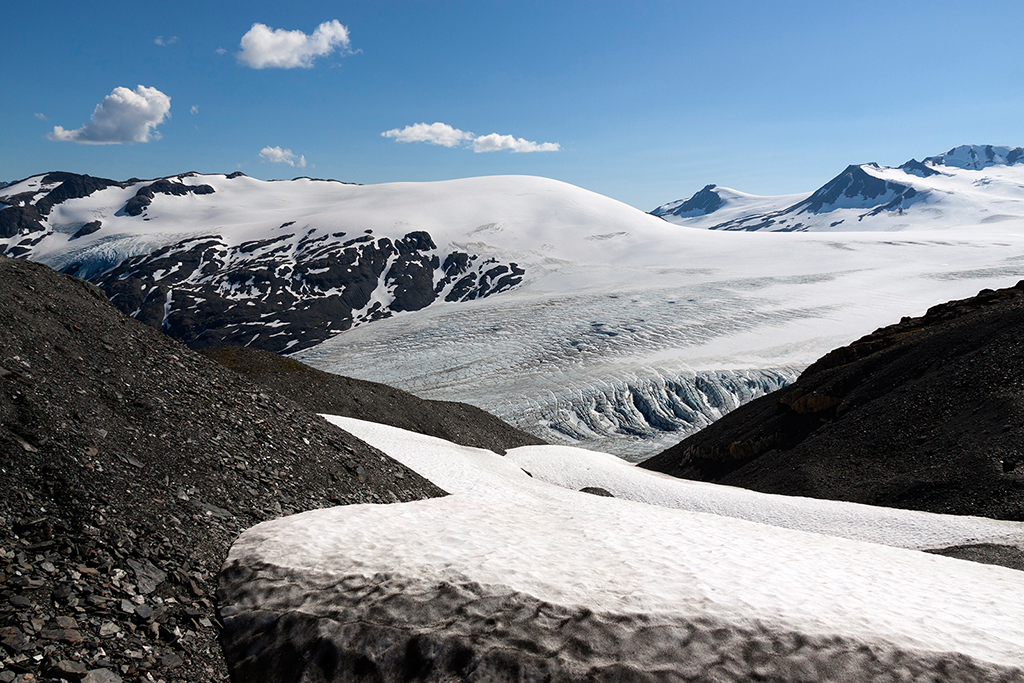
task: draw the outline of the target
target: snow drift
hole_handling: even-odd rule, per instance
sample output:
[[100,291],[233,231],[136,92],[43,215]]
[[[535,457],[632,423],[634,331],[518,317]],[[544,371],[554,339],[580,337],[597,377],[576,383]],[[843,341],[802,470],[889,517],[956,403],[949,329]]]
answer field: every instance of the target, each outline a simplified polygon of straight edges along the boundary
[[[221,578],[226,653],[236,675],[267,680],[526,680],[909,680],[922,676],[941,681],[1024,680],[1024,573],[902,549],[966,538],[1024,543],[1024,525],[881,509],[778,497],[668,480],[582,450],[533,447],[512,450],[507,458],[391,428],[343,418],[329,418],[452,492],[447,498],[405,504],[332,508],[266,522],[245,532],[233,547]],[[598,497],[531,478],[519,465],[534,466],[541,478],[571,485],[618,482],[619,491],[638,500]],[[884,545],[840,537],[862,521]],[[698,498],[722,506],[716,514],[685,509]],[[764,513],[783,526],[737,518]]]

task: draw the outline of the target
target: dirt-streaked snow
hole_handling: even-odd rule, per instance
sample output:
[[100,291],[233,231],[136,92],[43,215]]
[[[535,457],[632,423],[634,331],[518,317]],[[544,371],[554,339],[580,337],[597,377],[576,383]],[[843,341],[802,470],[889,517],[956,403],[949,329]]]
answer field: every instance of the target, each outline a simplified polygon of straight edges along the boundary
[[[844,525],[862,525],[892,544],[915,547],[972,535],[1021,539],[1024,525],[911,513],[912,523],[888,510],[842,504],[822,508],[806,500],[737,492],[708,485],[672,488],[659,476],[637,471],[621,477],[618,493],[663,504],[594,496],[540,481],[545,478],[568,484],[607,485],[628,467],[575,449],[521,449],[509,458],[380,425],[328,417],[453,493],[449,497],[407,504],[343,507],[309,512],[264,523],[245,532],[231,549],[226,572],[228,632],[240,638],[258,632],[266,647],[318,648],[328,639],[337,658],[365,656],[383,671],[408,665],[410,647],[433,658],[435,681],[463,654],[484,668],[502,666],[498,652],[511,652],[523,671],[567,681],[619,674],[636,681],[676,676],[678,680],[902,680],[928,674],[930,680],[1024,680],[1024,573],[848,538]],[[270,613],[282,624],[293,617],[306,626],[290,631],[268,627]],[[718,514],[689,510],[695,500],[716,501]],[[304,640],[303,632],[319,633],[319,645]],[[768,524],[748,520],[760,516],[776,520]],[[539,470],[532,478],[519,465]]]

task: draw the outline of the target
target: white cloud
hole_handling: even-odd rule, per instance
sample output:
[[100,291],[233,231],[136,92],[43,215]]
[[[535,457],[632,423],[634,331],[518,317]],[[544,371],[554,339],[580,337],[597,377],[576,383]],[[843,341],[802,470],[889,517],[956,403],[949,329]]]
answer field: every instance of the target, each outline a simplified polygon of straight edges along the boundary
[[383,137],[393,138],[400,142],[421,142],[448,147],[456,147],[465,142],[471,142],[475,153],[508,150],[515,152],[547,152],[560,150],[560,143],[539,143],[512,136],[494,133],[478,137],[473,133],[461,130],[440,122],[436,122],[432,124],[419,123],[407,126],[402,129],[392,129],[381,133]]
[[432,124],[420,123],[409,125],[402,129],[394,129],[386,131],[380,134],[384,137],[393,138],[400,142],[421,142],[448,147],[458,146],[461,142],[472,140],[474,135],[440,122],[436,122]]
[[216,53],[216,54],[221,55],[226,54],[227,50],[223,48],[217,48]]
[[90,120],[78,129],[68,130],[56,125],[47,138],[57,141],[68,141],[83,144],[115,144],[145,142],[160,138],[160,134],[154,130],[169,115],[170,97],[156,89],[139,85],[134,91],[124,87],[117,87],[96,106]]
[[38,113],[38,112],[33,115],[38,119],[46,122],[47,118],[43,113]]
[[178,41],[178,36],[172,36],[166,39],[162,36],[158,36],[154,41],[155,44],[161,46],[168,46],[173,44]]
[[239,61],[254,69],[311,67],[315,58],[327,55],[339,47],[347,51],[350,45],[349,30],[336,19],[319,25],[310,36],[299,30],[272,29],[262,23],[254,23],[251,28],[242,38],[240,43],[242,50],[236,54]]
[[477,137],[473,141],[473,148],[475,153],[509,150],[518,153],[559,151],[560,143],[539,143],[508,135],[493,134]]
[[306,166],[306,161],[304,156],[297,156],[289,149],[283,149],[279,146],[271,147],[267,146],[260,151],[259,156],[266,161],[273,163],[284,163],[290,166],[301,168]]
[[190,113],[194,115],[198,113],[199,109],[197,105],[192,105],[190,109]]

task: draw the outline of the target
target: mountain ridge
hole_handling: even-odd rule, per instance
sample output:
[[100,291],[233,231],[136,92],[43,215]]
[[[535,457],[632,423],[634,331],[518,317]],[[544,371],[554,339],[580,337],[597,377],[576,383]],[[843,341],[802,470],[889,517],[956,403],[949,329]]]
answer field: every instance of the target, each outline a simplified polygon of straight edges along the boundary
[[[853,164],[805,198],[766,211],[755,202],[746,206],[727,195],[736,191],[709,185],[687,200],[678,200],[656,208],[650,212],[678,224],[715,230],[778,231],[893,229],[893,221],[884,222],[885,216],[902,216],[923,206],[936,207],[941,211],[951,193],[978,194],[972,209],[980,221],[985,218],[984,201],[1006,201],[1003,195],[983,192],[975,187],[977,179],[968,178],[958,187],[951,181],[962,172],[976,172],[997,167],[1017,167],[1024,158],[1024,148],[986,145],[960,145],[943,154],[927,157],[922,162],[912,159],[897,167],[885,167],[875,163]],[[1018,172],[1010,181],[1016,188],[1017,199],[1021,198],[1019,190],[1024,185],[1024,172]],[[731,204],[731,214],[717,219],[715,215]],[[1024,221],[1024,206],[1016,206],[1017,216]],[[867,227],[874,222],[879,224],[878,228]],[[697,211],[698,204],[707,210]],[[926,228],[929,220],[922,218]]]

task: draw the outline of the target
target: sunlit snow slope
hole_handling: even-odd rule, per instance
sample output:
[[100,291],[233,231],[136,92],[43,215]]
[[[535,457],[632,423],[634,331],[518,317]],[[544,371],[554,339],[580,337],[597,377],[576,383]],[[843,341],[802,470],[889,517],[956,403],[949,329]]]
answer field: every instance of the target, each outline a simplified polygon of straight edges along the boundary
[[[315,679],[317,667],[329,667],[339,681],[353,665],[390,679],[413,670],[421,680],[477,679],[553,680],[808,681],[843,680],[1024,681],[1024,573],[903,549],[987,538],[1020,546],[1024,525],[742,492],[724,487],[677,482],[579,449],[540,446],[514,450],[506,457],[377,424],[327,417],[454,494],[448,497],[406,504],[338,507],[274,520],[246,530],[232,548],[221,579],[225,653],[237,676],[287,661]],[[623,500],[576,492],[574,486],[606,484],[611,478]]]

